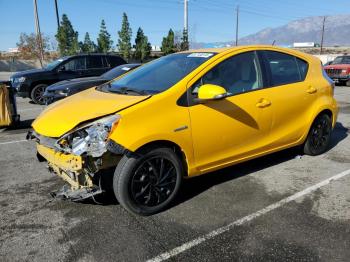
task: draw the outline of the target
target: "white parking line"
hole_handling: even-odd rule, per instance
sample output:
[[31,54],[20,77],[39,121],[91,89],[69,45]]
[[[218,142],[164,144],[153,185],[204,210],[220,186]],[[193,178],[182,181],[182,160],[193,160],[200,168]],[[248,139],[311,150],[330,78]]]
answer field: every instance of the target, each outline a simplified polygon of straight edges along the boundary
[[27,140],[18,140],[14,141],[2,142],[0,142],[0,145],[11,144],[16,143],[27,142]]
[[269,212],[280,207],[301,197],[311,193],[322,187],[326,186],[332,181],[337,180],[350,174],[350,169],[343,172],[333,176],[316,184],[305,189],[281,200],[266,207],[256,212],[246,216],[231,223],[227,225],[212,231],[206,234],[195,239],[185,243],[171,250],[161,254],[147,261],[150,262],[160,262],[168,259],[175,256],[196,246],[219,235],[228,231],[236,227],[248,222]]

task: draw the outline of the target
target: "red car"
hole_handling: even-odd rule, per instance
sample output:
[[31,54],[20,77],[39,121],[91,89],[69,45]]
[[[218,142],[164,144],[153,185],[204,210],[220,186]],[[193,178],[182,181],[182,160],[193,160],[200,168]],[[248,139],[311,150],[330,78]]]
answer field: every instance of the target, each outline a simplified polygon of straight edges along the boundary
[[337,84],[343,85],[350,86],[350,56],[339,56],[335,58],[335,59],[331,64],[324,67],[325,70],[329,77]]

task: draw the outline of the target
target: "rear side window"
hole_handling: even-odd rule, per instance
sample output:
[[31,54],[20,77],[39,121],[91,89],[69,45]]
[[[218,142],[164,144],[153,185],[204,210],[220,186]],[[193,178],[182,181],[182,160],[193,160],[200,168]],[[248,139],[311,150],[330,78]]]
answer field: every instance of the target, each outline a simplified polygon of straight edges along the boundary
[[264,51],[264,57],[268,71],[270,71],[270,85],[273,86],[283,85],[302,81],[306,78],[307,71],[308,66],[306,62],[302,60],[291,55],[285,54],[280,52],[272,51]]
[[108,56],[106,57],[108,62],[108,63],[110,67],[115,67],[126,63],[122,58],[115,56]]
[[95,68],[102,68],[103,66],[102,61],[102,57],[100,56],[91,56],[87,57],[87,67],[88,69]]

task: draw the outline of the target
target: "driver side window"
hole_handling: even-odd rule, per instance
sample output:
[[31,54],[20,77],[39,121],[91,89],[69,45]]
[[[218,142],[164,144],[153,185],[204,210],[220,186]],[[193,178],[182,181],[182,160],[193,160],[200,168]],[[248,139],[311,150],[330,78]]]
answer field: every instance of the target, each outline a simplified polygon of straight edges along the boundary
[[65,69],[65,71],[73,71],[84,70],[85,68],[85,59],[84,57],[80,57],[80,58],[73,59],[64,64],[63,66]]
[[227,92],[233,95],[242,93],[262,88],[263,87],[263,83],[259,67],[259,62],[255,52],[248,52],[236,55],[229,58],[217,65],[209,71],[197,81],[194,85],[192,89],[192,94],[197,95],[200,86],[206,84],[212,84],[220,86],[225,88]]

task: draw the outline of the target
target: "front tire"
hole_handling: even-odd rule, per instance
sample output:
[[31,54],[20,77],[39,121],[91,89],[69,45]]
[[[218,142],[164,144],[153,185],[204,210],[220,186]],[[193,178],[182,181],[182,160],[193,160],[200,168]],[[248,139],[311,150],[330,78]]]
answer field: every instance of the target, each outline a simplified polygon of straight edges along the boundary
[[47,87],[47,85],[45,84],[39,84],[35,86],[34,87],[31,91],[30,97],[32,101],[36,104],[43,105],[45,104],[45,100],[43,96],[45,91]]
[[127,210],[135,214],[146,216],[154,214],[159,212],[168,206],[175,198],[179,190],[184,172],[181,161],[174,151],[169,148],[151,148],[139,154],[124,155],[117,167],[114,174],[113,187],[115,195],[119,203]]
[[317,117],[314,121],[311,127],[306,141],[304,145],[304,153],[308,155],[314,156],[319,155],[325,152],[326,152],[329,147],[330,141],[331,140],[332,124],[331,118],[327,115],[326,114],[322,114]]

